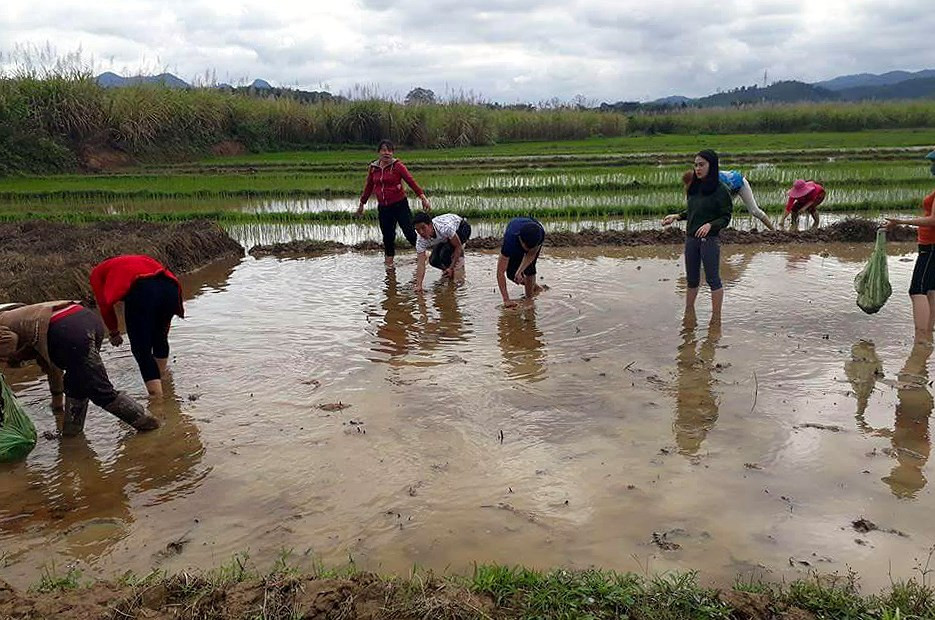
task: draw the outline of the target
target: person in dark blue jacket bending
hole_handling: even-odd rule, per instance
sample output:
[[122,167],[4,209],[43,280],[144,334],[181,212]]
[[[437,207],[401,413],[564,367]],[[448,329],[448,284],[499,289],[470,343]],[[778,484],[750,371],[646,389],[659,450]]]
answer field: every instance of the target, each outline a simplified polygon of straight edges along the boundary
[[506,282],[507,278],[525,287],[526,298],[530,299],[543,289],[536,282],[536,265],[545,237],[545,230],[538,221],[529,217],[519,217],[511,220],[508,224],[504,235],[497,267],[497,279],[504,306],[509,307],[515,306],[518,302],[510,299]]

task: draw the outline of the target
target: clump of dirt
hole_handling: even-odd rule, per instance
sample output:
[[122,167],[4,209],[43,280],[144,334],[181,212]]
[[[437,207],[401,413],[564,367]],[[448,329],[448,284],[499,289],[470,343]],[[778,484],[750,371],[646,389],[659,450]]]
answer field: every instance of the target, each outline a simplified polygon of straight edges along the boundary
[[157,259],[176,273],[191,271],[221,258],[243,255],[243,248],[226,234],[216,223],[204,220],[168,224],[164,223],[119,221],[72,224],[42,220],[0,224],[0,302],[36,303],[49,300],[66,299],[93,301],[89,280],[90,272],[100,261],[119,254],[147,254]]
[[102,172],[109,171],[130,166],[135,163],[132,157],[126,152],[107,146],[87,146],[79,154],[79,160],[83,168],[90,172]]
[[814,620],[815,616],[810,612],[794,607],[777,603],[776,598],[768,594],[754,593],[735,590],[720,592],[718,596],[720,600],[732,608],[733,612],[731,617],[741,620]]
[[861,533],[868,533],[877,529],[876,524],[862,517],[852,522],[852,525],[855,530]]
[[284,243],[277,243],[269,245],[258,245],[251,248],[248,253],[257,258],[268,256],[286,257],[299,256],[315,256],[345,251],[349,249],[346,245],[338,242],[330,241],[304,240],[298,240]]
[[[804,243],[870,243],[875,241],[879,222],[857,218],[849,218],[825,227],[795,232],[791,231],[742,231],[729,228],[720,232],[721,241],[726,244],[743,245],[751,244],[772,245]],[[547,233],[544,245],[551,247],[580,247],[613,246],[623,247],[653,245],[681,245],[685,239],[684,230],[673,227],[633,231],[587,229],[577,232],[559,231]],[[332,241],[294,241],[287,243],[254,246],[249,252],[255,256],[279,256],[283,257],[314,256],[326,253],[343,252],[351,249],[359,251],[376,251],[382,249],[382,244],[376,241],[363,241],[352,246]],[[467,249],[495,250],[501,248],[502,238],[491,236],[470,239],[467,243]],[[895,242],[915,241],[916,231],[908,227],[897,227],[887,233],[887,240]]]
[[352,406],[339,401],[335,403],[327,403],[318,405],[318,408],[324,411],[329,412],[334,412],[343,410]]
[[235,156],[244,155],[248,152],[246,147],[240,142],[232,140],[226,140],[216,144],[211,147],[211,153],[216,156]]

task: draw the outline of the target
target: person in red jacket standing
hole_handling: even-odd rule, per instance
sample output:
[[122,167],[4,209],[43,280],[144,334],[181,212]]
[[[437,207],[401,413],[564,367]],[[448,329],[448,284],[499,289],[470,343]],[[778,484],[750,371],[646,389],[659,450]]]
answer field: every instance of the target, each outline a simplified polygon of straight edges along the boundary
[[162,379],[166,370],[169,352],[168,333],[173,315],[184,317],[181,286],[175,275],[157,260],[145,255],[123,255],[105,260],[92,270],[90,278],[92,288],[112,345],[120,346],[122,342],[114,307],[117,302],[123,301],[125,322],[132,353],[137,362],[150,396],[162,396]]
[[409,243],[415,246],[417,238],[407,197],[401,182],[405,181],[420,198],[423,208],[427,212],[431,210],[431,206],[424,192],[414,179],[402,162],[394,157],[395,145],[389,140],[381,140],[378,146],[379,158],[370,164],[365,187],[360,199],[357,216],[361,216],[371,194],[376,194],[378,205],[378,217],[383,239],[386,269],[394,268],[396,229],[397,223]]

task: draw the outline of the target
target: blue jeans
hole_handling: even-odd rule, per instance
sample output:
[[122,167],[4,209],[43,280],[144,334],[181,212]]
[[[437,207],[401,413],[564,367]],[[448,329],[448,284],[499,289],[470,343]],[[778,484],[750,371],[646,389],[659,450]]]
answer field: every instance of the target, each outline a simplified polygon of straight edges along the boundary
[[701,268],[703,264],[706,280],[711,290],[716,291],[722,288],[719,272],[719,263],[720,249],[718,236],[710,236],[703,238],[688,236],[685,242],[685,263],[687,284],[688,288],[698,288],[700,284]]

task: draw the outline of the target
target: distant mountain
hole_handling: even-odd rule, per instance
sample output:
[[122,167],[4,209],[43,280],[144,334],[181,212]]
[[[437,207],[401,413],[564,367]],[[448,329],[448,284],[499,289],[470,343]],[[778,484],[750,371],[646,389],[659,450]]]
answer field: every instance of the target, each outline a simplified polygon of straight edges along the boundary
[[879,86],[863,86],[844,89],[837,92],[846,100],[851,101],[935,98],[935,77],[928,77],[905,80],[894,84]]
[[676,95],[672,96],[669,96],[654,100],[648,103],[655,105],[668,106],[679,106],[684,103],[687,104],[693,101],[691,98],[683,96]]
[[606,111],[631,112],[635,110],[656,110],[680,107],[725,107],[761,103],[782,103],[836,101],[886,100],[935,98],[935,69],[914,72],[893,71],[882,74],[871,74],[867,73],[842,76],[812,84],[796,81],[778,82],[766,87],[753,86],[736,88],[728,91],[693,99],[681,96],[671,96],[644,103],[622,102],[601,104],[600,109]]
[[749,87],[742,87],[726,92],[711,95],[690,101],[691,105],[702,107],[724,107],[767,102],[778,103],[808,101],[833,101],[841,99],[841,95],[832,91],[809,84],[796,81],[785,81],[776,83],[764,88],[755,86]]
[[140,84],[155,84],[165,86],[169,88],[184,89],[190,88],[189,84],[170,73],[164,73],[154,76],[139,76],[123,77],[111,72],[106,72],[97,76],[96,80],[102,87],[122,87]]
[[262,79],[255,79],[250,86],[251,87],[258,90],[271,90],[272,86],[266,81]]
[[190,88],[189,84],[170,73],[165,73],[154,76],[139,76],[123,77],[111,72],[106,72],[97,76],[96,80],[101,86],[108,87],[122,87],[140,84],[157,84],[166,86],[170,88],[176,88],[183,89]]
[[864,73],[851,75],[841,76],[825,81],[815,83],[814,85],[828,90],[837,91],[861,87],[894,85],[904,81],[923,78],[935,78],[935,70],[923,70],[917,72],[895,71],[879,74]]

